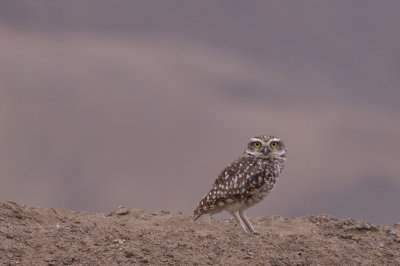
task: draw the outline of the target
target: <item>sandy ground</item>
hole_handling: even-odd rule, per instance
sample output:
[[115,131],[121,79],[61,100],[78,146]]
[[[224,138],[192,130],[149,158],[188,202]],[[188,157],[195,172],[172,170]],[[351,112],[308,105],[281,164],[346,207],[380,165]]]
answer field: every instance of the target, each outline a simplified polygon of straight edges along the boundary
[[84,213],[62,209],[31,207],[8,201],[0,203],[0,265],[139,265],[143,264],[156,265],[291,265],[400,265],[400,223],[385,227],[377,226],[354,219],[339,220],[325,215],[289,218],[276,216],[250,219],[261,235],[251,236],[245,235],[232,220],[218,220],[205,217],[192,224],[190,215],[165,212],[151,213],[125,207],[121,207],[109,214]]

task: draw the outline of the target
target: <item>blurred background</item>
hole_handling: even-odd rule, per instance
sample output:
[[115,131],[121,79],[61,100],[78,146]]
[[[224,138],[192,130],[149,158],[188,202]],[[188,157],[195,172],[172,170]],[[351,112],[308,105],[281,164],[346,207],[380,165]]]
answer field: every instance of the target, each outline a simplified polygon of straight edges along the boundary
[[289,151],[286,166],[269,198],[249,210],[249,216],[330,214],[340,218],[353,217],[380,224],[389,224],[400,221],[400,122],[400,2],[396,1],[169,1],[107,1],[103,0],[61,1],[0,1],[0,200],[14,200],[25,204],[97,212],[107,212],[124,205],[152,212],[162,210],[192,212],[221,170],[243,152],[250,137],[262,134],[272,134],[282,137]]

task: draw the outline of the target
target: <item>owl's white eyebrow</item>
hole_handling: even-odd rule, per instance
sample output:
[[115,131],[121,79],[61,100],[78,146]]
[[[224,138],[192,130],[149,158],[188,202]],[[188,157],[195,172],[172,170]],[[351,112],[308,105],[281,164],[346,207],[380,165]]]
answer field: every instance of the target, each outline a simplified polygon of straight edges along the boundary
[[251,138],[250,141],[253,142],[257,141],[258,142],[264,142],[260,139],[256,138]]
[[269,141],[280,141],[280,139],[276,138],[274,138]]

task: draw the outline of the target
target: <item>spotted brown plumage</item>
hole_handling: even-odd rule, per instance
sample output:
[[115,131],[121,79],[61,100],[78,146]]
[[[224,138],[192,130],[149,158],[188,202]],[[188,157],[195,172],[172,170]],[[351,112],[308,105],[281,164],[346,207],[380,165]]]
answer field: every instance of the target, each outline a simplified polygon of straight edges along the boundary
[[243,155],[226,167],[219,175],[215,181],[211,189],[203,198],[198,205],[194,212],[193,221],[197,220],[202,214],[214,214],[219,212],[225,210],[231,213],[245,232],[256,233],[253,227],[247,218],[244,212],[246,209],[263,200],[273,187],[279,175],[282,170],[285,159],[286,149],[282,141],[278,138],[274,136],[258,136],[251,139]]

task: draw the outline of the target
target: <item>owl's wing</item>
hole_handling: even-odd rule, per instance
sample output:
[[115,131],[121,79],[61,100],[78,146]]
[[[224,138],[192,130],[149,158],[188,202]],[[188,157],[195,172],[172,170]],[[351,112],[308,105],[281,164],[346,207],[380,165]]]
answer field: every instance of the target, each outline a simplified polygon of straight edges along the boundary
[[231,203],[241,198],[249,196],[255,193],[263,186],[268,182],[268,174],[266,169],[255,163],[246,164],[240,161],[236,161],[223,170],[216,180],[212,188],[203,198],[198,205],[194,212],[194,221],[199,218],[203,214],[217,212],[219,208]]
[[268,174],[266,169],[257,164],[254,164],[248,167],[230,167],[224,170],[218,177],[209,193],[216,196],[217,202],[226,200],[230,203],[227,199],[231,198],[232,199],[244,197],[255,193],[268,182],[269,179]]

